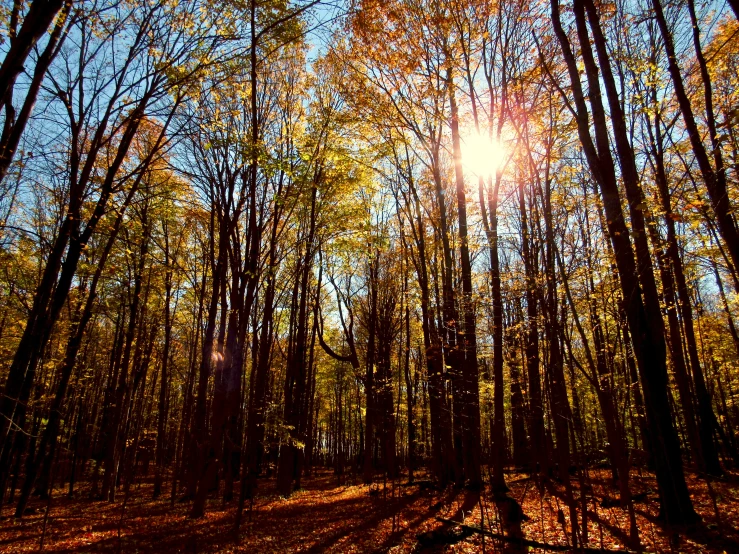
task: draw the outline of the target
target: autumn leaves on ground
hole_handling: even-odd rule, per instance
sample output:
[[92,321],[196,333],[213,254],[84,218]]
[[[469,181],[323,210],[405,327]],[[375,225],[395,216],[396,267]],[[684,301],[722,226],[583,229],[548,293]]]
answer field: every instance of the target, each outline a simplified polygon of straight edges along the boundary
[[[50,500],[35,500],[24,519],[3,518],[0,522],[0,552],[219,552],[369,552],[570,552],[561,486],[552,481],[541,491],[527,474],[509,474],[510,497],[517,499],[524,511],[520,521],[524,541],[516,542],[501,526],[503,506],[495,503],[488,493],[452,488],[439,492],[422,476],[415,485],[402,481],[378,483],[369,487],[350,477],[340,480],[329,470],[316,470],[314,476],[306,480],[305,487],[287,499],[274,494],[274,480],[265,479],[260,485],[264,490],[247,510],[237,541],[234,534],[234,507],[214,498],[209,503],[206,518],[191,520],[186,503],[151,499],[151,479],[135,487],[128,500],[115,503],[88,500],[82,491],[71,500],[59,489]],[[641,540],[644,552],[739,552],[739,479],[733,474],[721,481],[711,481],[711,493],[705,480],[690,477],[696,508],[704,521],[679,535],[658,523],[654,479],[645,473],[636,472],[633,478]],[[625,551],[628,540],[628,516],[613,497],[616,493],[605,470],[587,471],[588,537],[583,552]],[[462,527],[449,522],[464,522]],[[478,533],[482,526],[488,533]]]

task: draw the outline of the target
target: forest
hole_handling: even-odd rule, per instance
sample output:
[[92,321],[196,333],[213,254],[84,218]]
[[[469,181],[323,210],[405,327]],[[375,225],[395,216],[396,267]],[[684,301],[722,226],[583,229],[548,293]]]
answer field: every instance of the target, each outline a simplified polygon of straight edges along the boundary
[[0,0],[0,552],[739,552],[739,75],[739,2],[732,0]]

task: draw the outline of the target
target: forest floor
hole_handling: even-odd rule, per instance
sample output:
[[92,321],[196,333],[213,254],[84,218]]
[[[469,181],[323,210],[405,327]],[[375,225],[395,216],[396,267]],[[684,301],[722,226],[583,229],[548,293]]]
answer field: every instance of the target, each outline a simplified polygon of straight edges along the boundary
[[[485,527],[493,533],[500,533],[496,505],[473,491],[450,489],[442,492],[416,485],[381,483],[371,488],[348,479],[342,485],[329,470],[319,470],[313,477],[304,479],[303,488],[287,499],[276,496],[273,480],[260,481],[260,491],[251,513],[245,512],[239,540],[234,540],[233,527],[235,503],[224,506],[220,500],[210,500],[206,517],[196,520],[188,519],[189,503],[177,503],[171,508],[168,498],[152,499],[152,485],[147,481],[135,487],[124,508],[124,502],[90,501],[83,488],[73,499],[56,490],[50,502],[33,499],[28,514],[21,519],[10,518],[11,508],[6,506],[0,524],[0,552],[81,552],[184,552],[188,553],[233,552],[265,553],[270,552],[510,552],[515,549],[500,540],[445,523],[438,518],[464,522],[467,526],[479,528],[481,509],[485,515]],[[651,475],[634,473],[632,491],[640,497],[636,510],[642,545],[645,552],[739,552],[739,476],[735,475],[711,483],[712,493],[705,480],[689,476],[695,507],[703,519],[701,524],[679,534],[665,530],[657,521],[656,483]],[[520,502],[528,519],[521,524],[525,538],[552,548],[530,547],[527,552],[569,551],[563,523],[569,524],[560,484],[541,493],[527,474],[507,474],[510,495]],[[588,545],[591,552],[624,551],[628,532],[628,513],[607,500],[617,496],[605,470],[587,471],[592,489],[588,486]]]

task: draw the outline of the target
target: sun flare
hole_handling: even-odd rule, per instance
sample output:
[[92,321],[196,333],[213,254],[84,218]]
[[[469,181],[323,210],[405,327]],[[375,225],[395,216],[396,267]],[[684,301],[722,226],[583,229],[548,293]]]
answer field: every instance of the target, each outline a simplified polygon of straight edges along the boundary
[[470,172],[477,176],[487,177],[494,174],[503,167],[506,156],[506,151],[504,145],[497,140],[475,133],[473,133],[463,138],[461,148],[462,152],[462,164],[466,171]]

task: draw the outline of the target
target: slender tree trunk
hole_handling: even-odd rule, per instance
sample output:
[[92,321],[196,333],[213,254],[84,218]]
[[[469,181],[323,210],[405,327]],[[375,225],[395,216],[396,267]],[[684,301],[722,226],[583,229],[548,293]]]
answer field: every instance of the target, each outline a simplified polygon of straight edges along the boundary
[[719,232],[725,243],[734,266],[739,268],[739,235],[734,218],[727,187],[726,177],[721,156],[721,149],[716,143],[718,136],[715,130],[715,118],[713,114],[711,84],[705,65],[699,43],[697,45],[697,54],[704,88],[706,104],[706,121],[713,131],[709,133],[712,141],[715,168],[711,163],[707,150],[703,143],[692,105],[687,93],[679,65],[672,34],[668,26],[661,1],[651,0],[653,10],[663,41],[667,56],[668,68],[674,88],[675,94],[695,158],[702,176],[709,196]]
[[565,57],[575,102],[578,133],[592,173],[601,190],[608,223],[608,230],[613,246],[636,357],[646,398],[645,403],[650,431],[650,443],[656,471],[661,503],[661,516],[671,524],[691,523],[697,519],[684,477],[678,439],[672,420],[669,404],[665,346],[661,313],[654,310],[655,298],[645,307],[638,277],[643,276],[634,260],[634,253],[625,220],[608,144],[606,125],[601,103],[598,78],[591,68],[586,71],[590,83],[589,92],[599,147],[597,151],[591,139],[589,118],[576,61],[567,36],[561,26],[558,0],[552,0],[551,4],[554,29]]
[[[471,486],[476,488],[482,485],[480,466],[480,444],[481,438],[480,425],[479,393],[475,305],[473,299],[471,269],[467,225],[466,196],[462,163],[457,104],[455,98],[453,76],[449,68],[446,81],[450,96],[451,126],[454,159],[460,246],[460,262],[463,298],[460,306],[463,318],[463,332],[457,324],[457,331],[460,338],[459,351],[462,382],[462,418],[464,431],[462,443],[465,481]],[[502,465],[500,462],[497,467],[498,481],[502,479]],[[502,401],[502,370],[500,380],[500,398]],[[502,320],[501,327],[496,329],[497,334],[502,331]],[[499,418],[503,417],[501,404]],[[501,432],[500,428],[496,425],[496,432]]]

